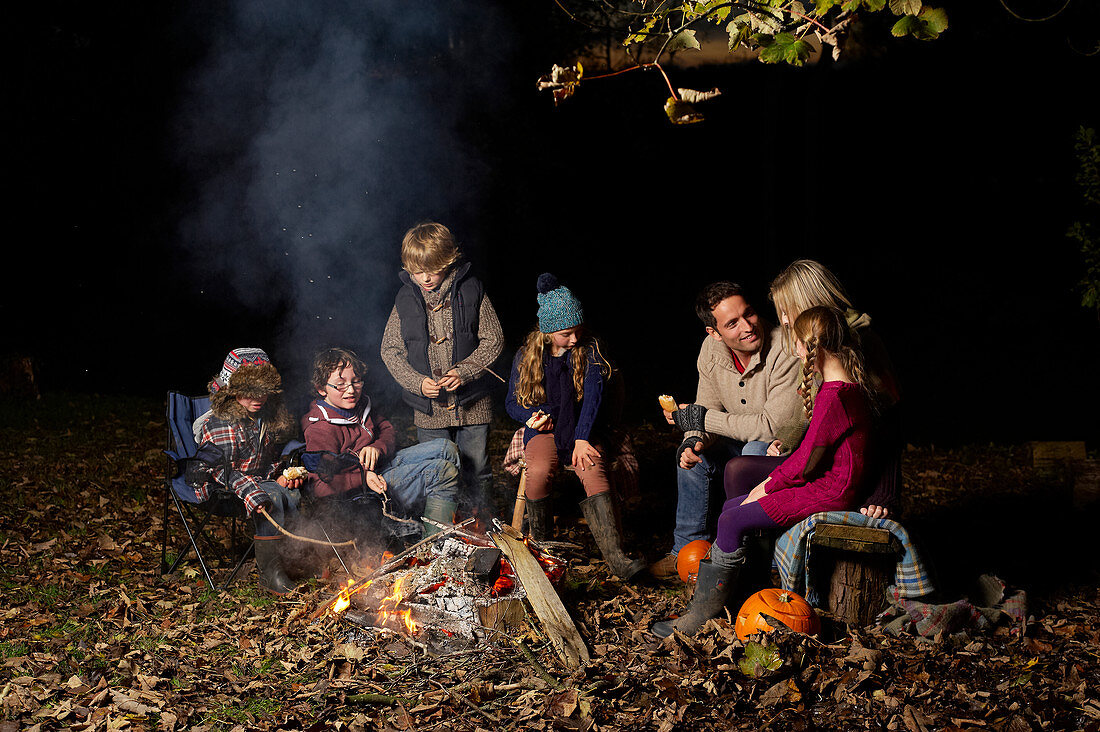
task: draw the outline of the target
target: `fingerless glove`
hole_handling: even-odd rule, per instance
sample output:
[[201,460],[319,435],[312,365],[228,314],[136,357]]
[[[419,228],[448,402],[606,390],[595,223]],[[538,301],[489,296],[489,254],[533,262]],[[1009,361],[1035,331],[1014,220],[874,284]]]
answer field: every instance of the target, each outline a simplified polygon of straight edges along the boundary
[[690,404],[672,413],[672,417],[677,428],[686,432],[691,431],[704,431],[705,417],[707,409],[699,404]]

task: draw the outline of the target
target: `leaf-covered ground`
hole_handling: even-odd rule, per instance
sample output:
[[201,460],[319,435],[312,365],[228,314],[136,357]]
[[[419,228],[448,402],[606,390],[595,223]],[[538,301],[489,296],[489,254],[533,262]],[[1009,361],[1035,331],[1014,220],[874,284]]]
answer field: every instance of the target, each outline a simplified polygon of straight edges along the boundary
[[[577,544],[561,593],[592,653],[592,664],[573,674],[558,664],[536,622],[529,622],[491,646],[432,655],[391,635],[367,640],[344,621],[308,619],[335,587],[316,579],[288,598],[276,599],[255,591],[253,570],[225,592],[211,592],[192,570],[161,578],[163,406],[153,402],[113,397],[48,395],[38,404],[0,407],[0,466],[4,497],[0,521],[0,732],[19,729],[300,729],[491,730],[928,729],[1051,730],[1100,729],[1100,599],[1097,588],[1095,510],[1074,510],[1065,476],[1033,472],[1027,446],[990,446],[948,450],[919,447],[906,453],[904,521],[934,564],[944,600],[961,599],[982,572],[1028,592],[1028,622],[934,638],[849,629],[827,618],[818,638],[793,635],[771,639],[778,670],[743,666],[748,651],[722,619],[693,639],[657,640],[645,632],[651,622],[684,608],[684,589],[611,580],[567,499],[563,504],[562,538]],[[674,437],[659,426],[642,424],[635,431],[643,472],[641,493],[624,514],[633,545],[655,560],[668,545],[675,483],[670,466]],[[510,432],[504,423],[494,433],[498,454]],[[502,509],[515,484],[501,475]]]

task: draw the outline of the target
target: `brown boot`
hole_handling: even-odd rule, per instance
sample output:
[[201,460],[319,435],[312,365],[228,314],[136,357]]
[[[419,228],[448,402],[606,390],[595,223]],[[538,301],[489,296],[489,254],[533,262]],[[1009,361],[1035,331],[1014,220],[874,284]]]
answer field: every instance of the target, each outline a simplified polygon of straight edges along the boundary
[[649,572],[654,578],[663,581],[680,581],[677,566],[677,554],[670,553],[647,567]]

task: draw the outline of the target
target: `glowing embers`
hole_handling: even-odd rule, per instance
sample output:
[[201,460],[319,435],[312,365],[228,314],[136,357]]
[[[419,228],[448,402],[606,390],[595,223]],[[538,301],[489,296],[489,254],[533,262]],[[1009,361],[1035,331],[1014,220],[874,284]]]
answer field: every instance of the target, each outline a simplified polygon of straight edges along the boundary
[[[490,632],[487,628],[501,629],[523,617],[522,600],[527,596],[512,567],[496,547],[472,534],[461,537],[449,537],[426,545],[393,568],[383,564],[385,570],[370,581],[345,587],[331,603],[330,616],[341,613],[343,619],[366,630],[399,634],[427,647],[451,647],[484,641]],[[532,544],[531,549],[552,580],[560,579],[565,569],[565,562],[548,555]]]

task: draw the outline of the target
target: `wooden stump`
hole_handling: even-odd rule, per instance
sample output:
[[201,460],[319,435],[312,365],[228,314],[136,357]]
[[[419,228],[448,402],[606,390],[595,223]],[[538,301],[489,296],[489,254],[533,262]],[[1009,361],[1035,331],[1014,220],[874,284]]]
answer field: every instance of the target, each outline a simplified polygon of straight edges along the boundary
[[886,529],[829,524],[816,524],[812,538],[814,573],[821,583],[828,582],[828,591],[824,594],[827,609],[835,616],[859,627],[870,624],[887,606],[886,588],[893,582],[900,547],[895,537]]

